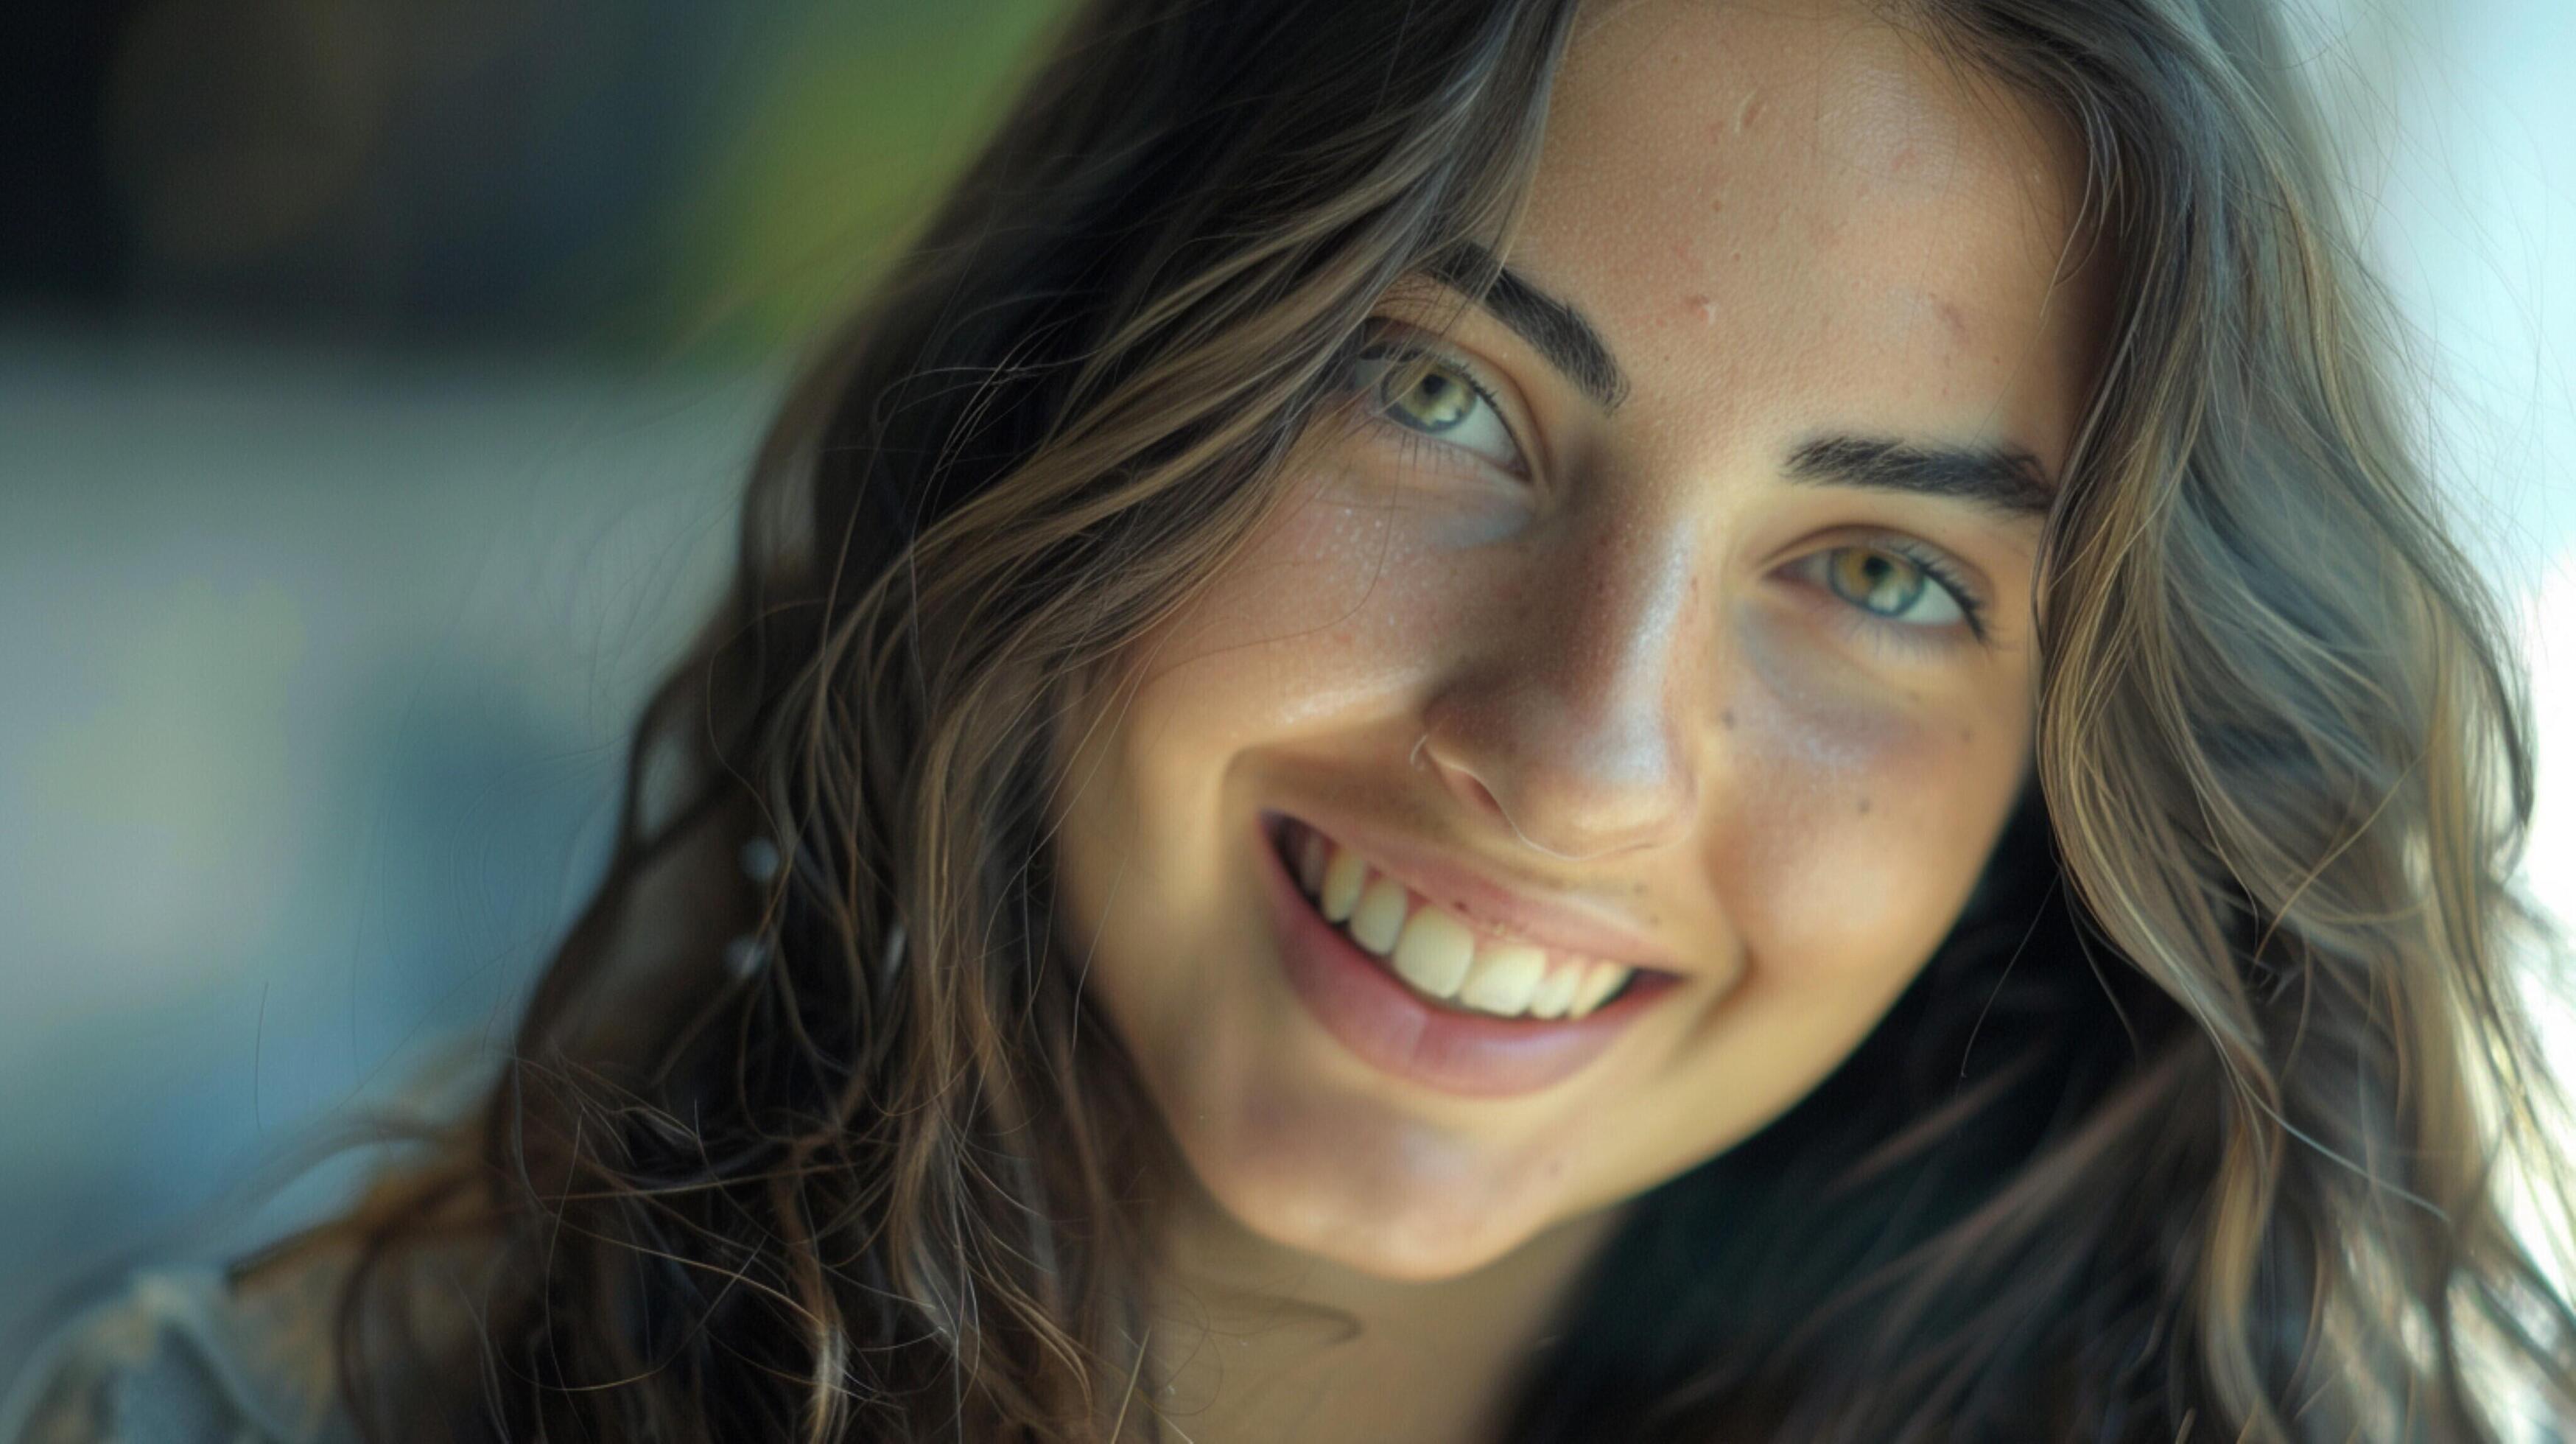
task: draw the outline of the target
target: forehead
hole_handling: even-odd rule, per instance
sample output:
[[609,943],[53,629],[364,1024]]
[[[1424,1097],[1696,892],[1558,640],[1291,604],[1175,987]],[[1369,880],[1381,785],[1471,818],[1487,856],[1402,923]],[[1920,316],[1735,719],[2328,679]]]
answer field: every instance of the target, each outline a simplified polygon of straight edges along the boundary
[[1586,7],[1558,80],[1525,227],[1511,249],[1513,266],[1585,310],[1616,350],[1635,383],[1637,424],[1763,434],[1795,426],[2020,442],[2055,471],[2068,439],[2095,336],[2089,293],[2059,282],[2082,178],[2072,137],[2059,121],[1939,54],[1923,35],[1896,28],[1853,4],[1623,0]]

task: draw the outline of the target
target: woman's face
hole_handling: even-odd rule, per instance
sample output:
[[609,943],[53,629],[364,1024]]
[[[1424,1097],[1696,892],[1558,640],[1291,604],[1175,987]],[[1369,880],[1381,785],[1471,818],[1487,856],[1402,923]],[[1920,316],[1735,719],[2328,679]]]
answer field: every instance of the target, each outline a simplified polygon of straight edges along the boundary
[[[1776,1118],[1846,1057],[1930,957],[1975,884],[2028,768],[2033,546],[2089,380],[2097,322],[2083,291],[2061,282],[2079,176],[2070,142],[2032,110],[1950,70],[1919,41],[1846,9],[1646,1],[1588,15],[1559,78],[1526,228],[1504,259],[1520,285],[1431,340],[1449,294],[1430,282],[1388,296],[1353,382],[1353,418],[1309,433],[1276,520],[1134,658],[1137,685],[1065,748],[1061,936],[1205,1190],[1256,1235],[1389,1279],[1447,1278],[1687,1170]],[[1394,363],[1408,345],[1432,345],[1439,363],[1410,384]]]

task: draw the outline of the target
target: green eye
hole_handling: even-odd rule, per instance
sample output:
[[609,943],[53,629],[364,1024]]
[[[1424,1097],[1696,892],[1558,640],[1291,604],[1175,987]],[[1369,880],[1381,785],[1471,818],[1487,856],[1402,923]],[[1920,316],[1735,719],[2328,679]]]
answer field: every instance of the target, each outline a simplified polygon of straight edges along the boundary
[[1846,548],[1836,551],[1828,571],[1836,591],[1845,598],[1884,616],[1900,616],[1922,591],[1927,582],[1919,568],[1909,562],[1886,553],[1860,548]]
[[1427,431],[1444,432],[1453,429],[1469,416],[1480,399],[1472,386],[1434,361],[1401,395],[1385,398],[1385,405],[1415,422]]
[[1360,353],[1351,364],[1350,381],[1369,398],[1373,415],[1387,424],[1415,436],[1432,438],[1516,475],[1526,475],[1526,461],[1494,395],[1467,365],[1421,348],[1401,345],[1376,345]]
[[1870,546],[1845,546],[1824,553],[1825,580],[1835,594],[1878,617],[1917,626],[1942,626],[1962,620],[1966,614],[1948,586],[1932,576],[1925,564],[1892,551]]

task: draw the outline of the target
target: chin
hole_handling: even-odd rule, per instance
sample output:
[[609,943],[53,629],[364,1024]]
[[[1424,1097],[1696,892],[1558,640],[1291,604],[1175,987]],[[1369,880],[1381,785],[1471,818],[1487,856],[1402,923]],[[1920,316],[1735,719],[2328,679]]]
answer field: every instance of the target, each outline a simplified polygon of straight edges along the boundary
[[1406,1111],[1338,1070],[1240,1070],[1229,1078],[1202,1078],[1188,1109],[1175,1109],[1172,1095],[1156,1098],[1178,1150],[1207,1205],[1257,1240],[1387,1282],[1434,1282],[1474,1273],[1525,1245],[1569,1214],[1565,1157],[1552,1148],[1476,1135]]
[[1276,1189],[1252,1189],[1240,1198],[1218,1194],[1218,1201],[1237,1223],[1263,1240],[1361,1275],[1390,1282],[1429,1283],[1464,1277],[1506,1256],[1535,1235],[1536,1229],[1498,1229],[1486,1222],[1460,1220],[1452,1207],[1436,1204],[1427,1208],[1373,1207],[1347,1195],[1327,1192],[1310,1179],[1299,1196],[1285,1196]]

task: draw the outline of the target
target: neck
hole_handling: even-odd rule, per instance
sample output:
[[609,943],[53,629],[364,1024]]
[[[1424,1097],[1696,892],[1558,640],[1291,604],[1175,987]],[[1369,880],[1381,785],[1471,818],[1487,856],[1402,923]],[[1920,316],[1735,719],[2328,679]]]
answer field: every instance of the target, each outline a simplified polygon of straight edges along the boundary
[[1313,1439],[1399,1438],[1433,1444],[1485,1444],[1499,1435],[1504,1409],[1569,1305],[1586,1267],[1606,1244],[1626,1208],[1609,1208],[1557,1225],[1495,1261],[1459,1277],[1425,1282],[1376,1278],[1257,1237],[1202,1192],[1193,1188],[1164,1226],[1164,1268],[1155,1292],[1153,1363],[1167,1381],[1158,1401],[1174,1435],[1201,1444],[1274,1444]]

